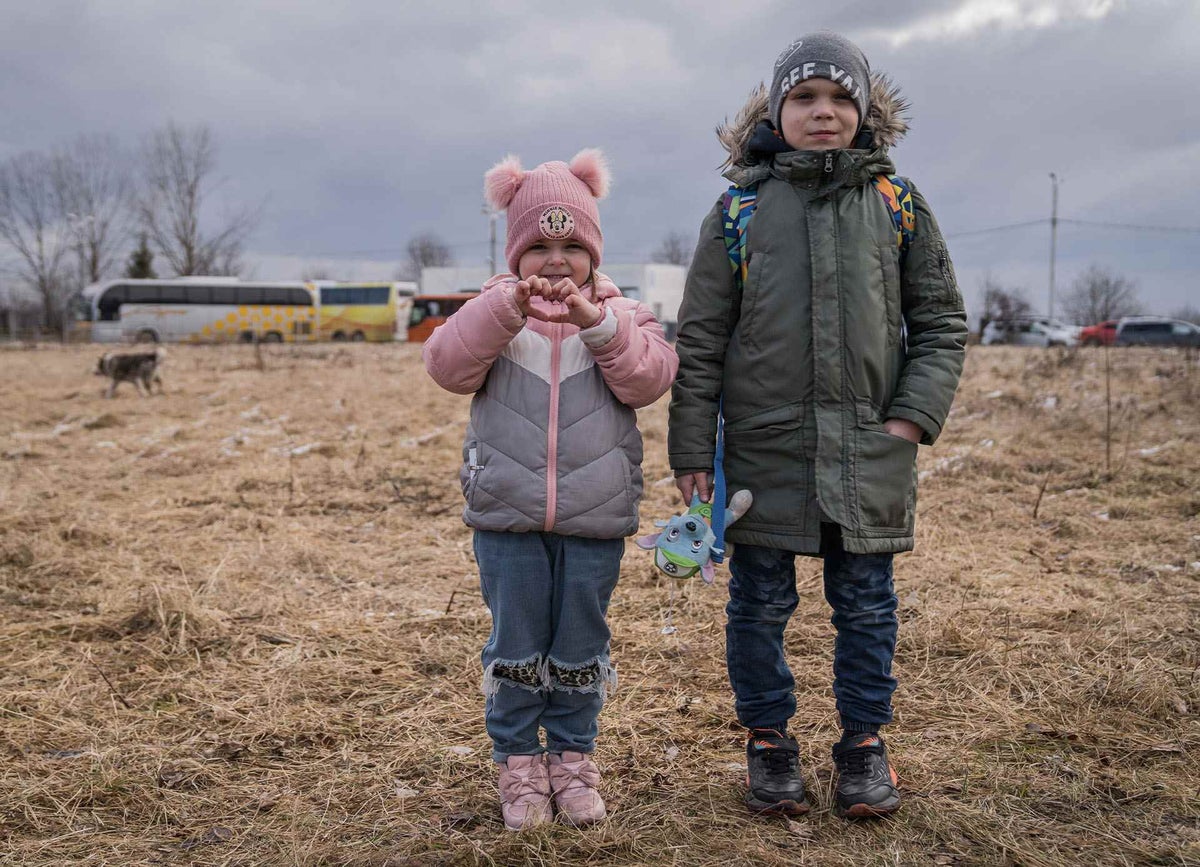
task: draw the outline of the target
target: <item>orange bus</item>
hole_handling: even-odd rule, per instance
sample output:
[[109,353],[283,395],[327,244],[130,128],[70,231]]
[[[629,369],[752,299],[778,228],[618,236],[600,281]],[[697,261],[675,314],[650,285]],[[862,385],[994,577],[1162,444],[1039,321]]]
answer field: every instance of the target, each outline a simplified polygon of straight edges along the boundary
[[461,293],[418,295],[413,297],[407,333],[407,340],[413,342],[424,342],[436,327],[446,321],[448,317],[459,310],[465,302],[477,296],[477,293]]

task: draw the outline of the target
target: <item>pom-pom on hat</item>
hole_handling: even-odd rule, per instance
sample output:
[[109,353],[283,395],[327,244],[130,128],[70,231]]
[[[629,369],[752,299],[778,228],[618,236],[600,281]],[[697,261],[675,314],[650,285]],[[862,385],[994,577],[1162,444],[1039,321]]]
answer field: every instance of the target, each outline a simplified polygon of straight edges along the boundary
[[505,255],[511,273],[518,274],[519,259],[532,245],[542,240],[574,239],[589,251],[594,268],[601,263],[603,244],[596,201],[608,194],[610,175],[604,155],[598,149],[586,149],[575,155],[569,163],[558,161],[546,162],[531,170],[523,170],[516,156],[508,156],[485,173],[485,195],[490,207],[507,212],[507,237]]

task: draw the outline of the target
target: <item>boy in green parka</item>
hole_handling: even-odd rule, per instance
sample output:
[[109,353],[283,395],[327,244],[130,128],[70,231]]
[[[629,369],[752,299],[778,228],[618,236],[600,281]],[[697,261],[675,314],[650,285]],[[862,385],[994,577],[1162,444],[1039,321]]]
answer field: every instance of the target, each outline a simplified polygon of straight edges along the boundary
[[825,594],[836,630],[833,686],[843,734],[833,747],[837,811],[852,818],[887,814],[899,808],[899,789],[879,729],[892,720],[892,666],[897,630],[892,555],[913,549],[917,443],[932,444],[943,428],[961,372],[967,332],[964,308],[941,232],[924,199],[908,181],[915,224],[898,234],[891,206],[874,181],[895,176],[888,149],[906,132],[905,103],[884,76],[872,76],[863,52],[839,34],[820,31],[790,43],[775,62],[770,91],[759,90],[719,135],[730,156],[726,176],[737,188],[757,190],[757,206],[744,232],[745,281],[731,267],[720,199],[701,229],[681,308],[677,348],[680,362],[670,408],[669,456],[683,500],[710,496],[719,405],[723,405],[727,490],[750,489],[754,505],[726,534],[733,544],[727,613],[727,662],[738,718],[749,730],[747,804],[756,811],[800,814],[809,810],[795,743],[786,728],[796,709],[793,677],[784,655],[783,631],[798,603],[794,556],[823,556]]

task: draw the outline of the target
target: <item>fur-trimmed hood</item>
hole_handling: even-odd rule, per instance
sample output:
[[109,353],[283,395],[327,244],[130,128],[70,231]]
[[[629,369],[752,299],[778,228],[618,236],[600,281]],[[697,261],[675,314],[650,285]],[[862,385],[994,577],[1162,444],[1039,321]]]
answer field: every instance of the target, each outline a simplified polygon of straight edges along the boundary
[[[870,103],[863,128],[853,146],[859,148],[880,150],[892,147],[908,132],[909,103],[889,77],[882,73],[872,73],[870,85]],[[761,84],[752,92],[732,122],[727,120],[716,128],[718,139],[729,155],[723,167],[733,170],[750,167],[765,161],[763,157],[769,154],[754,147],[755,133],[761,122],[770,126],[768,93],[765,86]]]

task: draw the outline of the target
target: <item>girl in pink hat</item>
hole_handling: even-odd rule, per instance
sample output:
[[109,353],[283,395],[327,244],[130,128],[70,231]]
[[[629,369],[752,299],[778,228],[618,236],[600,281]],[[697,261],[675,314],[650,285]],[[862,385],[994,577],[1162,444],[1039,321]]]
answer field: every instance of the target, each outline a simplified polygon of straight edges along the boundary
[[506,273],[495,276],[424,343],[423,356],[428,372],[443,389],[473,396],[459,474],[466,502],[462,520],[472,529],[483,597],[492,614],[492,631],[482,653],[485,720],[498,769],[501,809],[506,827],[516,830],[550,821],[556,808],[560,820],[575,825],[593,824],[606,816],[593,753],[601,706],[617,679],[610,657],[606,611],[619,575],[625,537],[636,531],[642,484],[642,445],[634,410],[654,402],[671,386],[678,360],[649,308],[626,297],[600,272],[603,244],[596,201],[607,193],[610,176],[600,151],[585,149],[568,162],[547,162],[527,172],[510,156],[485,173],[485,193],[490,204],[507,215]]

